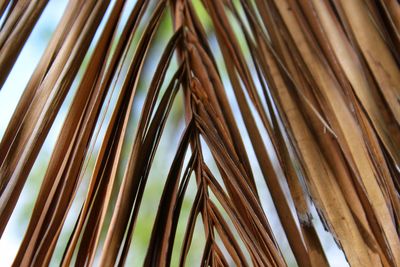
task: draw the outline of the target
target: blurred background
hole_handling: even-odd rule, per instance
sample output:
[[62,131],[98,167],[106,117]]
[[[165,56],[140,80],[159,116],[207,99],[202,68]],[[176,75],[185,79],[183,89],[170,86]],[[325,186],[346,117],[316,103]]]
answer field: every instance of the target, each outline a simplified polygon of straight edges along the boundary
[[[178,144],[184,125],[183,97],[179,94],[176,99],[157,152],[144,195],[141,209],[133,236],[126,266],[142,266],[145,254],[167,173]],[[10,266],[17,251],[27,227],[32,210],[54,145],[76,89],[97,39],[109,14],[110,7],[98,30],[78,75],[71,89],[64,102],[29,176],[15,210],[0,241],[0,266]],[[44,11],[23,49],[6,82],[0,93],[0,138],[2,137],[9,121],[21,95],[44,51],[66,7],[67,0],[51,0]],[[274,233],[288,264],[292,266],[296,265],[277,215],[276,211],[256,160],[235,99],[230,86],[223,64],[222,57],[206,12],[198,1],[194,0],[194,4],[206,28],[210,43],[217,60],[231,104],[238,122],[253,167],[262,203]],[[92,140],[93,153],[87,158],[85,174],[60,236],[55,253],[51,262],[51,266],[59,266],[63,250],[73,228],[85,196],[89,178],[96,158],[96,154],[118,93],[118,87],[122,81],[117,81],[114,93],[110,93],[108,97],[110,104],[109,108],[104,108],[102,112],[103,123],[97,127],[98,137]],[[122,161],[126,161],[130,146],[135,134],[135,124],[138,120],[146,91],[159,58],[173,30],[170,13],[166,12],[151,50],[148,56],[132,112],[129,132]],[[328,260],[332,266],[348,266],[344,256],[329,233],[324,230],[317,214],[314,209],[314,219],[324,247],[328,253]],[[188,266],[197,266],[201,258],[204,240],[201,218],[196,226],[193,242],[189,253]],[[195,180],[191,179],[186,195],[181,215],[182,221],[178,226],[177,240],[182,240],[185,230],[185,222],[189,214],[196,190]],[[180,251],[179,241],[173,251],[173,267],[178,263]],[[128,1],[122,21],[125,21],[136,1]],[[210,153],[206,148],[205,152],[207,165],[216,168]],[[268,137],[266,132],[262,132],[267,145],[269,145]],[[135,50],[134,45],[129,54],[131,58]],[[123,23],[119,23],[119,30],[121,31]],[[166,81],[173,72],[169,71]],[[177,62],[173,60],[172,65],[177,66]],[[114,190],[114,200],[118,191]],[[243,45],[246,52],[244,40]]]

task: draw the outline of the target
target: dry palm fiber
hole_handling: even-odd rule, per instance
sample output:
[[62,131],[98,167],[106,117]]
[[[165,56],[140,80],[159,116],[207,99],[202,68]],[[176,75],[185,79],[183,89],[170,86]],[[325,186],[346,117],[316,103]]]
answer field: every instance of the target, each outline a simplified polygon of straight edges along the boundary
[[[298,266],[328,266],[328,259],[315,223],[320,219],[332,235],[351,266],[400,266],[399,214],[400,164],[400,95],[399,48],[400,4],[394,0],[220,0],[175,0],[167,1],[137,0],[132,8],[124,1],[71,0],[57,26],[17,105],[0,143],[0,235],[4,232],[33,166],[68,93],[74,89],[73,81],[79,82],[45,172],[26,232],[14,261],[14,266],[49,266],[82,181],[88,184],[73,230],[63,251],[62,264],[113,266],[125,264],[133,238],[149,177],[169,118],[175,116],[185,120],[185,126],[167,172],[144,259],[144,266],[168,266],[172,264],[174,247],[180,241],[179,265],[185,265],[192,245],[197,221],[201,221],[205,240],[199,264],[203,266],[284,266],[288,264],[263,205],[260,180],[267,185],[291,251]],[[3,86],[23,46],[48,3],[44,1],[0,1],[0,85]],[[189,193],[188,186],[191,181],[197,186],[187,221],[182,219],[183,204]],[[144,69],[156,44],[162,52],[150,77]],[[158,38],[166,16],[173,22],[167,39]],[[138,117],[133,140],[127,141],[133,114]],[[185,230],[183,240],[176,239],[178,224],[183,221]],[[184,107],[179,114],[171,112],[182,95]],[[134,109],[142,93],[145,98],[141,109]],[[209,151],[215,166],[211,166],[204,151]],[[320,218],[312,218],[314,206]],[[93,146],[99,139],[100,143],[97,153]],[[106,130],[100,139],[99,130],[102,126]],[[146,77],[151,81],[147,85],[140,82]],[[112,114],[106,120],[102,110]],[[95,163],[91,169],[88,165],[91,158]]]

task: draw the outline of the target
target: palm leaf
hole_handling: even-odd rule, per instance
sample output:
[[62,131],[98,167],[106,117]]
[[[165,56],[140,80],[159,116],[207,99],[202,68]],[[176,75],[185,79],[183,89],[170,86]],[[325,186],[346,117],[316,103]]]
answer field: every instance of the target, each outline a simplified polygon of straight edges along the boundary
[[[126,263],[131,244],[137,242],[133,236],[151,172],[156,168],[154,161],[169,118],[185,119],[185,126],[176,149],[163,183],[163,188],[144,259],[144,266],[171,266],[178,242],[180,249],[177,260],[180,266],[187,264],[189,252],[197,235],[203,235],[205,241],[199,264],[203,266],[284,266],[290,263],[270,223],[272,218],[265,210],[261,182],[266,184],[296,263],[300,266],[328,266],[328,256],[317,227],[319,219],[342,250],[350,266],[400,266],[399,218],[400,214],[400,107],[399,36],[400,6],[396,0],[369,1],[319,0],[298,1],[290,0],[177,0],[165,1],[137,0],[132,9],[126,1],[71,0],[21,96],[0,143],[0,236],[4,232],[39,153],[69,92],[75,92],[42,180],[27,229],[12,266],[48,266],[52,260],[62,233],[83,182],[88,185],[73,229],[63,250],[61,266],[78,265],[120,266]],[[0,83],[2,87],[48,1],[0,0]],[[155,49],[162,51],[149,78],[146,66],[155,62],[152,54]],[[187,198],[194,200],[186,220],[182,214],[184,203]],[[167,24],[172,19],[173,30],[161,39],[160,28]],[[181,241],[177,237],[178,225],[183,223],[185,232]],[[183,95],[184,107],[173,112]],[[198,220],[204,225],[201,232],[195,231]],[[143,94],[144,103],[138,110],[137,103]],[[196,184],[195,192],[188,190],[190,182]],[[313,217],[314,207],[320,217]],[[74,81],[80,82],[75,90]]]

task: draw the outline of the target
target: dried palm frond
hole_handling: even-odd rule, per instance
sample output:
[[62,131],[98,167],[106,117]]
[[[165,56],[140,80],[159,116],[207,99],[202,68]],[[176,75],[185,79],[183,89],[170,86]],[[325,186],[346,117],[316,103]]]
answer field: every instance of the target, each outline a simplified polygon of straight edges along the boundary
[[[400,4],[394,0],[236,0],[137,0],[132,10],[125,1],[70,0],[50,41],[22,94],[0,143],[0,236],[4,232],[33,166],[60,109],[75,80],[79,82],[48,164],[25,234],[12,266],[49,266],[79,188],[84,180],[88,184],[83,202],[61,259],[61,266],[78,265],[120,266],[125,263],[131,245],[149,176],[154,167],[154,161],[169,116],[185,118],[185,126],[165,179],[144,260],[144,266],[170,266],[175,244],[180,241],[179,266],[185,265],[193,241],[196,222],[201,219],[205,241],[200,266],[286,266],[287,262],[270,223],[271,215],[265,212],[258,182],[262,179],[266,183],[296,263],[300,266],[329,266],[312,211],[314,206],[325,227],[332,235],[351,266],[400,266],[400,203],[399,199],[400,179]],[[48,1],[0,0],[0,88],[4,84],[22,48]],[[147,84],[140,82],[148,74],[143,70],[155,45],[163,51]],[[189,183],[194,180],[196,189],[188,220],[183,220],[181,215]],[[174,29],[167,39],[159,39],[159,28],[166,22],[165,17],[172,19]],[[170,113],[180,95],[184,97],[184,108],[178,113]],[[128,137],[133,114],[138,117],[133,140]],[[183,221],[186,230],[182,241],[176,238],[178,224]],[[140,110],[133,109],[141,94],[145,96]],[[211,153],[214,167],[206,157],[205,150]],[[93,146],[99,138],[100,143],[97,154]],[[236,102],[238,110],[233,111],[232,102]],[[95,161],[93,168],[88,167],[91,159]],[[86,53],[90,59],[86,65],[84,61]],[[124,151],[129,151],[124,164]],[[105,132],[99,137],[100,127]],[[243,141],[248,134],[250,142]],[[255,164],[261,172],[255,172]]]

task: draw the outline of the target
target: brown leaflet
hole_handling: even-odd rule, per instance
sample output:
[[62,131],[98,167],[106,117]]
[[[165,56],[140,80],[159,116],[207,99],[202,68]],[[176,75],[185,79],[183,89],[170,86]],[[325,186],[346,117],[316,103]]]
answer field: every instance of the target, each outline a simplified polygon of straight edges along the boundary
[[[157,214],[152,231],[151,238],[144,263],[145,266],[153,266],[158,264],[162,266],[170,266],[170,257],[172,250],[173,240],[171,241],[171,234],[176,227],[173,223],[172,217],[176,211],[179,217],[179,210],[175,210],[178,199],[178,194],[179,182],[183,165],[184,158],[188,148],[190,140],[193,134],[193,123],[190,123],[186,128],[182,137],[174,159],[171,165],[161,198]],[[197,154],[192,154],[183,176],[183,181],[187,180],[190,176],[193,169]]]
[[[57,113],[73,81],[82,61],[85,53],[105,11],[107,6],[107,2],[103,2],[96,5],[84,30],[80,36],[72,54],[65,55],[66,50],[60,56],[68,59],[67,63],[65,67],[60,65],[58,67],[63,69],[60,76],[56,75],[50,75],[42,84],[40,90],[45,95],[36,95],[31,105],[31,109],[26,115],[23,121],[23,125],[15,135],[15,138],[1,167],[0,172],[0,177],[11,177],[1,196],[1,214],[2,227],[4,227],[14,206],[33,163]],[[69,37],[74,38],[74,36]]]
[[[271,78],[268,72],[264,72],[265,77],[262,77],[259,61],[262,61],[263,57],[258,50],[258,47],[263,45],[263,43],[253,44],[253,43],[249,34],[245,28],[235,7],[231,5],[236,16],[239,21],[246,38],[246,40],[250,48],[250,52],[262,87],[265,99],[267,103],[270,117],[271,117],[272,125],[266,124],[264,123],[270,136],[271,140],[276,152],[281,167],[283,171],[290,190],[297,213],[304,239],[307,245],[308,253],[310,256],[311,264],[317,266],[327,266],[328,263],[314,227],[311,221],[312,217],[309,208],[309,204],[303,188],[300,182],[301,177],[297,174],[293,164],[294,158],[290,157],[288,149],[286,146],[285,141],[282,135],[283,134],[278,124],[277,118],[273,109],[267,89],[264,83],[264,78],[271,83]],[[251,32],[257,37],[261,31],[257,22],[253,21],[256,16],[251,5],[243,1],[243,7],[249,20],[250,25],[254,30]],[[257,38],[261,42],[266,39],[261,38]]]
[[[226,127],[223,120],[219,119],[219,103],[213,99],[213,90],[217,91],[213,86],[221,84],[219,78],[216,77],[213,84],[209,83],[208,78],[210,74],[201,66],[206,62],[210,68],[208,68],[209,71],[214,69],[214,67],[206,61],[203,60],[208,59],[208,55],[202,52],[202,49],[200,43],[198,43],[192,31],[187,31],[187,40],[194,45],[194,47],[188,46],[187,51],[185,55],[190,59],[189,63],[191,63],[186,66],[190,69],[192,69],[193,77],[189,77],[190,84],[187,90],[189,90],[194,94],[191,97],[193,103],[205,103],[210,102],[210,105],[205,105],[212,114],[208,119],[212,118],[216,121],[215,126],[211,124],[210,126],[219,128],[220,132],[218,132],[227,138],[219,139],[228,146],[225,148],[232,152],[232,147],[230,142],[230,136],[226,134]],[[204,251],[203,258],[205,264],[213,259],[215,260],[216,255],[213,251],[213,236],[210,231],[207,231],[209,227],[207,225],[206,229],[207,243]],[[204,196],[202,202],[208,203],[208,198],[206,197],[206,193],[203,188],[204,188],[202,180],[201,175],[196,173],[196,176],[199,181],[197,185],[201,186],[202,194]],[[243,199],[240,201],[234,198],[234,203],[237,202],[237,206],[238,210],[241,210],[242,216],[246,213],[249,207],[245,208],[238,208],[244,204]],[[239,162],[237,162],[239,170],[238,175],[243,178],[238,179],[247,179],[246,173],[241,167]],[[199,111],[204,113],[204,111],[201,111],[201,105],[197,106],[198,105],[192,106],[189,109],[196,115]],[[241,197],[238,189],[232,189],[233,184],[228,184],[228,188],[231,187],[230,192],[234,195],[240,198]],[[202,205],[202,209],[203,223],[209,221],[209,218],[204,210],[204,206]],[[256,230],[252,224],[248,223],[249,229],[254,229],[254,231],[263,232],[260,230]],[[263,259],[259,258],[264,264],[268,262],[267,257]],[[262,217],[264,216],[262,211],[258,209],[257,213]],[[181,6],[180,8],[185,10],[185,3],[180,2]],[[179,12],[177,16],[181,21],[185,21],[184,17],[179,17]],[[232,157],[237,161],[236,153],[232,153]],[[260,240],[259,234],[253,235],[253,237]],[[249,189],[248,194],[254,193],[255,191]],[[263,251],[268,254],[267,250],[261,249],[259,253]],[[199,57],[198,53],[202,53],[203,57]],[[223,88],[219,87],[220,92],[223,92]],[[261,247],[263,242],[261,237],[260,243]],[[257,249],[252,251],[257,254]],[[255,205],[259,207],[259,202]],[[264,234],[261,235],[268,239]],[[254,201],[258,202],[256,197]],[[209,132],[212,128],[208,128]],[[248,216],[256,216],[254,214]],[[188,14],[186,13],[183,11],[183,14]],[[240,182],[243,184],[244,180]],[[212,60],[208,61],[212,63]],[[209,225],[209,222],[206,224]]]
[[20,2],[24,2],[22,7],[15,6],[7,16],[8,18],[12,18],[14,12],[22,11],[24,13],[17,17],[15,21],[6,20],[0,32],[0,67],[2,71],[0,73],[0,91],[4,83],[22,48],[47,4],[49,0],[40,0],[38,1],[17,1]]
[[229,227],[227,223],[220,213],[215,205],[212,201],[209,201],[209,208],[210,212],[209,213],[212,218],[214,222],[214,226],[219,234],[225,247],[237,266],[248,266],[247,262],[241,249]]
[[[74,104],[81,105],[79,109],[83,108],[79,126],[77,129],[72,122],[71,124],[66,123],[64,131],[62,131],[60,137],[62,141],[57,143],[61,146],[64,143],[70,147],[70,149],[78,147],[85,148],[89,143],[89,138],[94,130],[94,126],[100,110],[101,104],[104,100],[104,98],[110,84],[123,51],[128,44],[125,43],[131,30],[138,23],[127,24],[121,37],[108,69],[105,72],[105,64],[101,71],[104,75],[103,79],[100,78],[92,82],[97,83],[94,87],[90,85],[91,81],[90,76],[85,76],[80,86],[82,90],[86,87],[93,91],[85,91],[90,94],[91,98],[87,99],[87,103],[81,103],[81,99],[82,94],[77,94],[77,101],[72,103],[71,111],[68,116],[73,120],[80,118],[73,112],[79,112]],[[48,205],[52,202],[50,196],[54,196],[57,185],[60,181],[62,175],[69,175],[71,181],[78,178],[79,171],[81,167],[75,168],[73,172],[64,173],[65,163],[61,169],[57,166],[57,162],[52,162],[53,170],[48,169],[47,176],[42,185],[41,191],[34,210],[43,209],[45,204]],[[71,156],[75,160],[69,160],[69,165],[79,163],[85,155],[74,152]],[[32,217],[30,228],[28,230],[32,227],[37,225],[38,215]],[[143,6],[132,13],[131,17],[135,18]],[[77,132],[74,136],[68,135],[71,129]],[[53,181],[57,172],[61,171],[57,179]],[[51,192],[50,184],[54,187]],[[66,154],[61,153],[61,157]],[[80,131],[81,133],[77,136]]]
[[[0,16],[1,18],[8,7],[9,9],[8,13],[10,13],[14,7],[16,3],[16,1],[14,0],[1,0],[0,3]],[[2,25],[0,29],[3,27]]]
[[[321,162],[322,158],[315,158],[316,165],[309,161],[309,157],[313,154],[310,148],[311,144],[311,139],[305,135],[307,127],[302,126],[301,115],[296,113],[298,112],[293,104],[295,103],[288,97],[292,94],[281,90],[288,86],[288,90],[292,89],[290,83],[287,86],[282,84],[285,74],[289,75],[286,69],[283,73],[283,77],[280,77],[281,74],[277,73],[273,64],[282,63],[279,58],[276,58],[276,55],[271,55],[268,50],[264,50],[264,53],[259,53],[257,58],[263,59],[263,54],[268,55],[266,58],[268,65],[268,70],[262,60],[261,61],[263,71],[268,78],[269,73],[271,74],[269,81],[271,91],[276,103],[278,104],[278,110],[281,110],[281,115],[284,120],[289,120],[285,124],[286,129],[293,131],[292,135],[289,130],[289,135],[292,139],[300,157],[300,160],[304,166],[306,177],[308,181],[312,197],[318,208],[326,202],[324,201],[329,200],[328,194],[336,187],[326,187],[328,191],[322,194],[318,194],[318,187],[319,179],[325,177],[331,177],[331,175],[327,176],[324,173]],[[340,205],[338,209],[333,209],[334,213],[330,214],[329,208],[319,209],[319,212],[325,212],[324,217],[329,218],[328,223],[331,223],[331,216],[337,213],[343,216],[346,214],[343,209],[345,205]],[[340,239],[345,237],[343,234],[341,227],[342,223],[330,225],[336,233],[339,233]],[[284,54],[286,47],[282,43],[278,46],[279,42],[274,44],[274,48]],[[269,30],[274,30],[274,24],[270,21],[264,20]],[[319,166],[320,175],[314,177],[313,172],[317,170],[315,166]],[[301,77],[292,72],[290,75],[294,76],[289,80],[294,82],[293,78]],[[272,35],[276,36],[271,40],[275,42],[279,41],[279,35]],[[302,87],[297,87],[302,84],[297,82],[296,91],[297,91]],[[352,189],[352,186],[345,186],[341,187],[345,189]],[[317,125],[319,124],[318,119],[312,116]],[[327,137],[327,134],[322,134],[319,136]],[[273,56],[278,61],[274,63]],[[288,56],[284,60],[291,60]],[[345,196],[349,196],[348,192],[343,195]],[[350,203],[354,204],[354,198]],[[331,158],[332,163],[336,161]],[[345,175],[341,173],[338,177]],[[313,166],[307,166],[311,163]],[[341,166],[337,164],[333,166]],[[296,140],[301,140],[301,144],[300,142]],[[275,18],[279,18],[276,15]],[[290,64],[288,70],[291,66]],[[302,145],[303,142],[305,146]]]
[[[290,216],[284,226],[298,261],[303,265],[327,265],[310,217],[308,203],[301,180],[303,175],[312,200],[352,265],[394,265],[397,259],[399,206],[398,196],[398,126],[396,113],[398,96],[394,81],[398,75],[398,22],[399,6],[396,0],[315,1],[311,0],[263,0],[219,1],[203,0],[212,22],[244,121],[269,187],[274,189],[274,201],[281,217]],[[189,125],[168,176],[155,224],[145,265],[169,265],[186,187],[194,170],[198,189],[189,219],[182,249],[180,265],[185,263],[197,218],[201,215],[206,241],[200,266],[228,266],[228,253],[237,265],[247,265],[244,252],[248,252],[254,266],[280,266],[285,265],[261,205],[251,167],[214,58],[214,53],[195,7],[190,0],[172,0],[172,14],[177,33],[169,45],[169,54],[160,61],[148,92],[132,152],[101,260],[103,265],[124,265],[152,162],[175,96],[181,85],[185,95],[185,114]],[[97,140],[96,124],[103,125],[104,117],[99,120],[100,108],[110,108],[104,99],[119,74],[139,21],[149,19],[149,25],[132,61],[109,125],[90,181],[89,190],[64,258],[63,266],[69,265],[76,251],[76,265],[92,265],[105,221],[105,212],[113,208],[109,204],[135,94],[144,59],[166,2],[162,1],[153,17],[141,17],[149,1],[141,0],[128,20],[114,54],[110,49],[112,29],[119,15],[113,15],[113,25],[105,29],[91,63],[77,92],[85,97],[74,99],[48,168],[22,248],[28,254],[20,264],[35,265],[48,264],[69,209],[86,168],[83,160],[92,154],[91,140]],[[0,145],[0,217],[4,226],[51,124],[80,64],[81,48],[86,49],[100,14],[99,1],[71,0],[55,34],[22,96]],[[38,5],[47,1],[0,1],[0,13],[4,15],[0,43],[0,49],[9,40],[16,42],[3,56],[9,66],[35,23]],[[158,95],[176,46],[181,65],[162,97]],[[225,6],[232,10],[246,39],[251,58],[240,47]],[[282,193],[278,178],[282,168],[301,224],[297,230],[296,219],[289,209],[290,197]],[[205,140],[216,164],[222,181],[216,179],[203,158],[201,138]],[[267,151],[258,124],[253,117],[254,107],[267,131],[275,151]],[[216,197],[232,223],[247,251],[243,251],[214,201],[211,194]],[[184,156],[190,142],[192,157],[182,176]],[[276,153],[281,168],[273,169],[271,158]],[[257,88],[258,77],[268,110],[264,106]],[[257,77],[253,76],[251,61],[254,65]],[[301,170],[295,169],[297,161],[301,164]],[[245,17],[235,8],[243,8]],[[24,33],[17,37],[15,28]],[[35,15],[28,20],[27,14]]]
[[[398,84],[400,84],[400,75],[399,68],[388,48],[369,16],[367,7],[362,0],[358,0],[354,1],[334,1],[342,9],[343,14],[358,45],[372,72],[375,79],[379,86],[380,91],[384,97],[388,106],[396,119],[397,123],[400,123],[400,104],[399,106],[400,90]],[[358,13],[354,13],[356,9]],[[379,54],[375,52],[379,50]]]
[[[65,41],[68,32],[71,28],[76,18],[77,12],[82,6],[78,5],[71,1],[67,6],[66,11],[63,15],[48,45],[45,50],[43,55],[33,73],[27,85],[24,90],[5,132],[2,138],[0,148],[0,164],[2,164],[8,152],[8,150],[15,137],[15,129],[19,129],[23,119],[40,85],[53,63]],[[1,184],[0,187],[0,193],[4,188],[5,178],[0,177]]]
[[[181,26],[184,22],[188,24],[184,25],[191,30],[187,32],[186,41],[194,45],[201,58],[197,62],[193,67],[197,65],[201,72],[203,72],[203,83],[213,84],[214,89],[212,90],[206,88],[210,97],[215,97],[214,102],[218,103],[215,107],[218,116],[221,111],[223,123],[228,130],[227,134],[231,136],[232,140],[232,145],[234,146],[244,170],[248,174],[249,180],[253,187],[256,193],[256,189],[254,179],[247,155],[236,123],[223,86],[220,75],[219,75],[214,58],[207,42],[205,34],[201,24],[190,2],[181,0],[179,1],[172,1],[175,3],[174,10],[175,27]],[[181,53],[187,53],[190,51],[190,47],[186,47],[182,49]],[[191,60],[196,59],[191,56]],[[186,93],[189,94],[188,90]]]
[[[362,137],[360,137],[360,130],[350,112],[344,102],[343,95],[337,90],[331,88],[337,88],[338,84],[331,74],[322,67],[324,63],[323,59],[319,58],[320,54],[315,51],[311,52],[311,47],[315,45],[309,35],[308,31],[298,29],[298,22],[293,22],[293,15],[288,13],[293,9],[297,17],[301,18],[301,14],[299,14],[295,4],[291,4],[292,9],[288,10],[286,4],[282,2],[276,2],[279,9],[287,24],[291,34],[297,44],[301,44],[298,47],[307,66],[312,74],[314,81],[313,89],[318,93],[317,98],[324,103],[324,112],[328,118],[338,136],[338,142],[342,150],[345,154],[347,161],[354,172],[355,178],[363,180],[370,194],[374,194],[376,197],[372,203],[375,206],[375,212],[379,211],[385,215],[379,216],[375,218],[387,218],[388,212],[387,207],[376,209],[383,201],[380,188],[376,186],[375,173],[371,165],[371,162],[364,143],[362,143]],[[380,224],[390,232],[393,230],[391,224]],[[341,106],[347,108],[339,109],[334,109],[334,106]],[[359,180],[357,180],[356,185],[360,185]],[[367,212],[366,215],[370,215],[374,213]],[[352,250],[350,246],[348,252]],[[372,219],[373,225],[376,225]],[[359,189],[365,190],[363,187]],[[374,226],[374,230],[378,231]],[[388,233],[387,236],[392,236]]]
[[[54,199],[54,194],[64,186],[62,197],[66,200],[69,196],[69,200],[71,204],[74,193],[79,183],[72,179],[66,180],[70,182],[65,182],[59,185],[59,182],[54,183],[52,188],[50,188],[51,180],[57,176],[57,171],[62,172],[66,167],[68,157],[65,157],[63,162],[63,156],[66,156],[65,151],[57,156],[57,148],[64,145],[68,145],[68,140],[71,130],[70,125],[75,131],[76,125],[81,118],[73,113],[82,103],[82,98],[78,97],[72,106],[70,116],[68,116],[64,128],[68,128],[61,131],[60,140],[51,160],[36,204],[34,210],[29,227],[22,245],[20,251],[24,250],[28,244],[26,243],[29,241],[31,245],[35,243],[38,231],[42,228],[42,245],[45,241],[43,226],[48,229],[52,227],[48,218],[44,224],[38,222],[43,222],[45,213],[50,211],[51,216],[56,216],[56,212],[63,214],[58,218],[63,221],[67,213],[65,210],[70,205],[63,201],[59,203],[59,194]],[[110,43],[112,34],[117,21],[118,16],[112,18],[106,28],[94,53],[97,58],[93,58],[89,65],[91,67],[85,75],[78,93],[80,96],[81,90],[86,90],[85,93],[89,94],[91,87],[90,83],[93,83],[95,78],[100,70],[95,68],[93,64],[100,66],[95,60],[101,60],[105,54],[105,50]],[[50,238],[54,241],[50,243],[54,246],[59,234],[50,234]],[[114,13],[117,14],[121,11],[121,7],[122,2],[115,6]],[[54,247],[50,248],[46,244],[47,257],[50,257]],[[37,244],[40,248],[36,248],[36,252],[39,253],[41,245]],[[45,207],[43,201],[48,201]],[[64,208],[60,207],[59,205],[64,205]],[[33,227],[36,227],[35,234]],[[58,163],[62,165],[57,167]],[[58,211],[53,213],[54,209]],[[52,206],[48,207],[51,202]],[[98,55],[103,53],[103,56]]]
[[[163,79],[153,79],[154,89],[150,90],[144,106],[148,112],[142,114],[138,127],[138,130],[128,165],[125,172],[122,186],[119,195],[118,203],[124,203],[124,207],[120,207],[114,214],[110,228],[107,237],[104,250],[118,252],[117,242],[124,242],[123,256],[126,252],[126,249],[129,245],[132,230],[133,230],[138,210],[149,170],[153,158],[168,114],[179,83],[175,83],[175,79],[181,75],[182,69],[181,67],[175,76],[174,80],[170,84],[159,105],[148,127],[147,122],[151,116],[155,103],[154,99],[158,94]],[[116,260],[116,254],[108,253],[102,256],[102,264]],[[156,12],[161,12],[165,2],[159,5]],[[125,242],[124,240],[124,231],[128,227],[128,231]],[[128,195],[124,190],[131,191]],[[175,45],[176,39],[171,44]],[[158,67],[164,68],[163,64]],[[134,213],[129,212],[132,208]]]
[[[247,129],[255,152],[265,179],[268,185],[279,215],[296,258],[300,264],[310,265],[309,259],[307,254],[307,250],[302,241],[302,238],[286,198],[284,194],[276,173],[273,169],[270,157],[266,151],[264,144],[245,97],[240,85],[238,74],[240,75],[241,80],[249,91],[250,98],[259,106],[260,102],[256,100],[254,86],[253,80],[250,77],[249,71],[245,64],[244,60],[236,41],[233,31],[229,28],[226,16],[223,11],[223,5],[218,6],[215,1],[208,7],[214,21],[221,49],[223,54],[230,79]],[[259,108],[260,116],[265,118],[265,112]],[[219,11],[218,15],[215,11]]]

